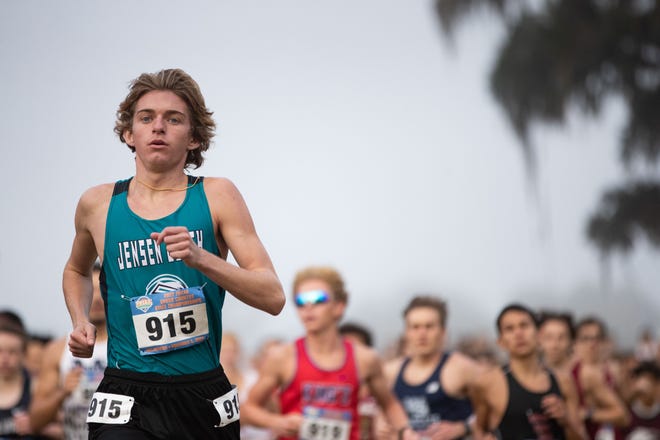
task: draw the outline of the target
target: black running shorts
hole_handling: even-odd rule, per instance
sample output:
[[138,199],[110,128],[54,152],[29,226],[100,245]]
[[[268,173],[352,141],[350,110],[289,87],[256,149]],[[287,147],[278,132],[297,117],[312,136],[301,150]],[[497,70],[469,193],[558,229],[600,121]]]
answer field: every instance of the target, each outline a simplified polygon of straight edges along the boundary
[[219,428],[221,418],[212,401],[231,391],[232,387],[221,367],[207,372],[180,376],[165,376],[153,373],[139,373],[110,368],[106,368],[104,377],[96,392],[128,396],[135,400],[130,412],[130,419],[124,424],[89,423],[90,439],[104,440],[113,439],[192,439],[240,439],[239,420]]

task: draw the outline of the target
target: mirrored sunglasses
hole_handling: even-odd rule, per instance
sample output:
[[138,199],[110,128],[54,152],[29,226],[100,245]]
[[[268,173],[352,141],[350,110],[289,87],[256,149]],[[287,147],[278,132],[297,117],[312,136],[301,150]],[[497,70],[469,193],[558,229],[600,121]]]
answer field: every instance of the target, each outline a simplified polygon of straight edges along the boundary
[[320,304],[325,303],[329,301],[330,297],[328,293],[322,290],[311,290],[313,291],[300,292],[295,295],[295,303],[298,308],[302,307],[308,304]]

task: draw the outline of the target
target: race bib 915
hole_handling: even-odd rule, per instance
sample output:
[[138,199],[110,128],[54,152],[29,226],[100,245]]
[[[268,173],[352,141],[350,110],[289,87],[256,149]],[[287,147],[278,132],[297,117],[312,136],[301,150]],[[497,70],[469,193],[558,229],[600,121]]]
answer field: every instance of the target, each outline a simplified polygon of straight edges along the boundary
[[92,397],[89,408],[86,421],[90,423],[115,424],[126,424],[129,420],[134,402],[134,398],[129,396],[99,392],[95,392]]
[[136,334],[138,348],[141,355],[149,355],[163,353],[199,344],[208,338],[208,321],[205,298],[201,286],[177,291],[160,293],[131,298],[131,311]]
[[234,384],[232,390],[220,397],[213,400],[213,404],[220,417],[220,424],[216,427],[222,427],[227,425],[240,419],[240,406],[238,398],[238,392],[237,388]]

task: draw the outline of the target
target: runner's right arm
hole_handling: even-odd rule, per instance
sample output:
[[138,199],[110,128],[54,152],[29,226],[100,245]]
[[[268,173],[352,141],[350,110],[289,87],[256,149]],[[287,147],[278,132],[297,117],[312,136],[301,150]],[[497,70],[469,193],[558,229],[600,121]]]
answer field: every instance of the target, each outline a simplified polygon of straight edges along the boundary
[[[89,321],[89,312],[93,296],[92,275],[92,269],[98,255],[92,231],[94,226],[94,221],[99,222],[99,213],[103,205],[100,201],[110,198],[105,196],[108,192],[108,185],[101,185],[85,192],[80,199],[75,214],[75,235],[70,256],[65,266],[63,276],[63,288],[65,300],[72,322],[73,329],[69,338],[69,349],[74,356],[87,358],[92,356],[95,341],[96,329]],[[96,225],[97,230],[102,225]],[[102,219],[103,226],[106,219]]]
[[272,430],[275,436],[296,437],[303,421],[302,415],[298,413],[284,415],[272,412],[267,409],[274,392],[290,379],[285,373],[295,356],[292,344],[272,350],[267,354],[257,380],[251,388],[246,401],[241,403],[241,419],[247,424]]
[[581,374],[583,382],[591,394],[595,403],[595,407],[588,411],[590,420],[595,423],[601,424],[608,423],[618,427],[623,427],[627,426],[630,420],[630,416],[623,402],[612,388],[608,386],[600,369],[589,366],[584,366]]

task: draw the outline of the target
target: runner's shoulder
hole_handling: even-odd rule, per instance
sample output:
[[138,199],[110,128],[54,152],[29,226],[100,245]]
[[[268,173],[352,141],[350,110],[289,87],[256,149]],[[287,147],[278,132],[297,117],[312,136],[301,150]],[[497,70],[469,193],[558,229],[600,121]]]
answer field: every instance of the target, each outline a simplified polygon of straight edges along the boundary
[[374,362],[380,362],[381,360],[376,350],[371,347],[362,344],[352,343],[354,354],[356,358],[360,361],[369,363]]
[[498,365],[489,365],[483,367],[482,373],[478,376],[476,380],[476,384],[477,388],[484,390],[494,386],[504,381],[504,375],[500,366]]
[[80,198],[79,205],[83,208],[90,209],[94,207],[102,204],[110,199],[114,190],[114,183],[106,183],[94,186],[84,191]]
[[238,189],[236,185],[229,178],[223,177],[204,177],[204,184],[205,188],[215,194],[227,194],[238,193]]

